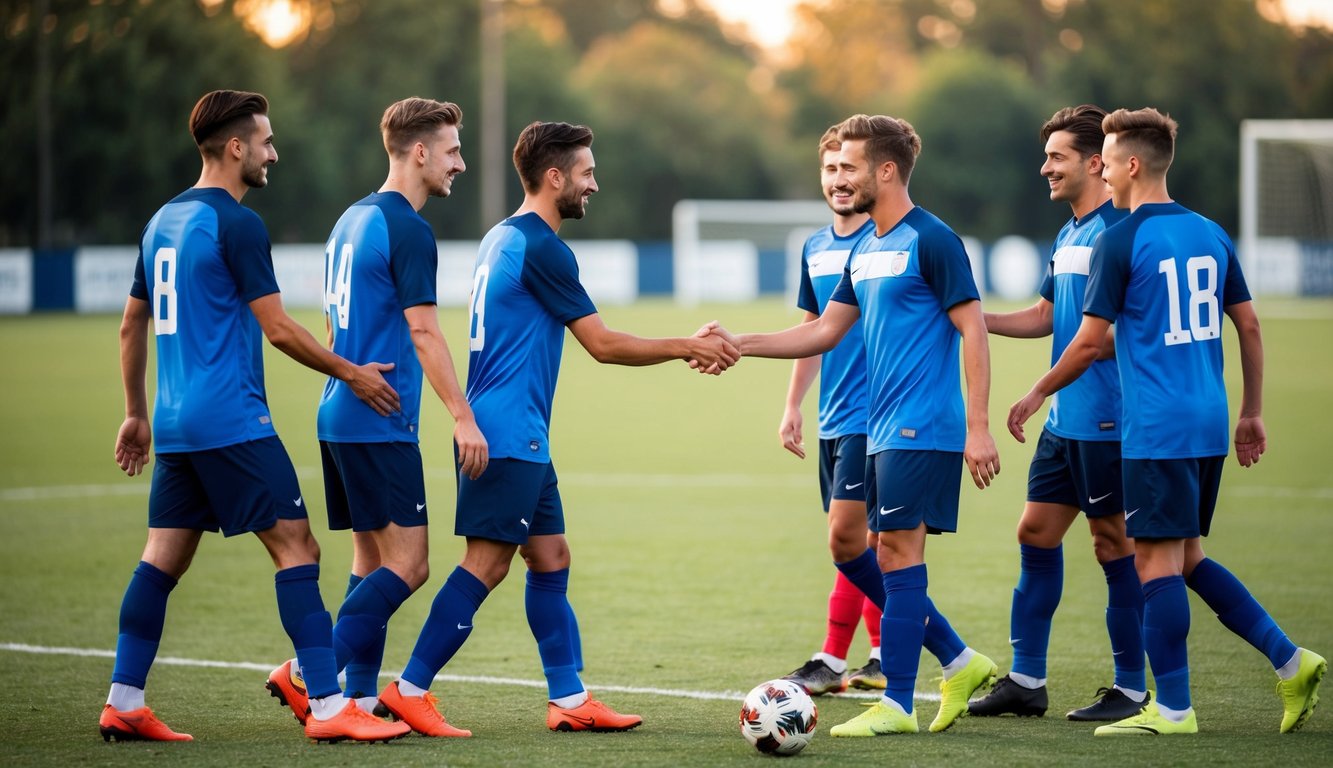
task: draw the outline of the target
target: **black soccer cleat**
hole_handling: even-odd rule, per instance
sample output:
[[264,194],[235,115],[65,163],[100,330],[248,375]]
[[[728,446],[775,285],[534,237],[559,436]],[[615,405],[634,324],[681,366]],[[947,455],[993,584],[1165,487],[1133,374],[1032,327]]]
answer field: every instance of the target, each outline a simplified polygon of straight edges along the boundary
[[1011,714],[1021,717],[1043,717],[1048,707],[1048,695],[1045,685],[1033,690],[1020,685],[1006,675],[997,680],[993,688],[987,695],[968,704],[968,711],[971,716],[989,717]]
[[845,691],[847,687],[847,678],[845,673],[838,673],[831,669],[824,661],[817,659],[811,659],[798,669],[787,675],[783,679],[794,682],[803,687],[809,695],[816,696],[828,693],[840,693]]
[[1097,692],[1098,700],[1086,707],[1068,712],[1066,716],[1069,720],[1086,722],[1099,721],[1116,722],[1137,715],[1145,708],[1151,699],[1151,694],[1146,695],[1143,701],[1135,702],[1119,689],[1102,687]]

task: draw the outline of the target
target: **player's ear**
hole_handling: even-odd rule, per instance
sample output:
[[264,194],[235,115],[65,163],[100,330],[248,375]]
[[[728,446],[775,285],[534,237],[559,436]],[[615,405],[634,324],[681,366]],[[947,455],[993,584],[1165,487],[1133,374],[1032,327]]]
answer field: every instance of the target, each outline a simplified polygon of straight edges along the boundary
[[233,136],[228,139],[226,147],[227,153],[238,159],[242,158],[244,150],[243,143],[240,137]]
[[564,180],[564,175],[560,169],[556,167],[551,167],[546,170],[545,177],[547,181],[553,188],[558,190],[562,188]]
[[1100,176],[1104,167],[1104,163],[1100,153],[1094,153],[1087,159],[1087,166],[1089,174]]

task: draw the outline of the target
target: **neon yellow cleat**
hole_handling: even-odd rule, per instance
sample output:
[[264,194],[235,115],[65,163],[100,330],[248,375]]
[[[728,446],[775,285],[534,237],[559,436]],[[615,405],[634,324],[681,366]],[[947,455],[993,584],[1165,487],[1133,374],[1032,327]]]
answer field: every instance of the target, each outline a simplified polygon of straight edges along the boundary
[[1283,702],[1284,711],[1279,733],[1289,733],[1298,730],[1310,717],[1319,701],[1318,690],[1319,684],[1327,669],[1327,661],[1317,654],[1306,649],[1300,649],[1301,658],[1298,671],[1294,677],[1289,680],[1278,680],[1277,691]]
[[1193,708],[1182,722],[1171,721],[1160,714],[1156,703],[1150,703],[1141,713],[1117,722],[1098,727],[1093,733],[1097,736],[1130,735],[1160,735],[1193,734],[1198,732],[1197,719]]
[[997,666],[990,658],[975,652],[973,657],[965,667],[941,683],[941,701],[939,711],[929,727],[930,732],[942,732],[952,726],[958,718],[967,713],[969,700],[975,691],[990,686],[995,680],[998,670]]
[[829,734],[834,737],[870,737],[881,735],[908,733],[915,733],[919,731],[915,711],[909,715],[905,715],[885,703],[881,699],[867,705],[867,710],[846,722],[832,727]]

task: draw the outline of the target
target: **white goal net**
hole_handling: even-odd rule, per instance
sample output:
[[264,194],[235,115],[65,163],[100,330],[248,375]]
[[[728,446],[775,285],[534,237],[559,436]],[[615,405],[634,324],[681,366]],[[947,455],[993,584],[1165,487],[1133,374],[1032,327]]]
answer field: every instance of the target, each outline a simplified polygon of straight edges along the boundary
[[1241,213],[1239,254],[1253,293],[1298,295],[1333,295],[1333,120],[1245,120],[1241,127]]

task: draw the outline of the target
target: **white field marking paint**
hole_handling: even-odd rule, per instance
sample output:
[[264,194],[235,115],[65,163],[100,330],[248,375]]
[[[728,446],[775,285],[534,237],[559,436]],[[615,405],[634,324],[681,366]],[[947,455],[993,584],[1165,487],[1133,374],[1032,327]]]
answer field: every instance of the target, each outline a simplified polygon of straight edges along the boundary
[[[689,699],[737,701],[743,699],[745,691],[698,691],[639,686],[593,684],[588,687],[601,693],[605,691]],[[0,651],[20,653],[115,659],[114,650],[40,646],[18,643],[0,643]],[[268,673],[274,665],[251,662],[229,662],[160,656],[155,659],[156,664],[178,666],[235,669]],[[546,681],[486,676],[439,674],[434,679],[440,681],[546,689]],[[882,693],[859,693],[829,694],[839,698],[878,698]],[[917,692],[914,698],[921,701],[939,701],[939,693]],[[400,672],[381,671],[380,678],[396,679]]]

